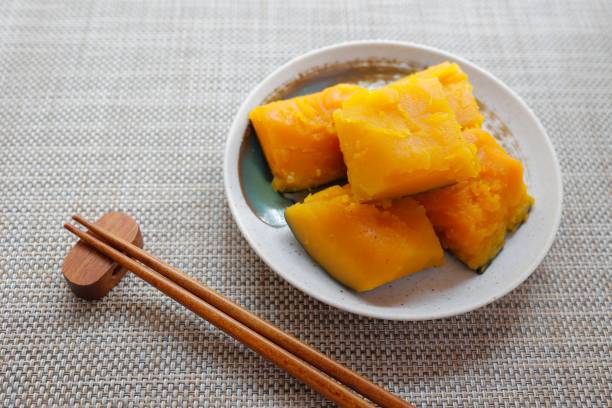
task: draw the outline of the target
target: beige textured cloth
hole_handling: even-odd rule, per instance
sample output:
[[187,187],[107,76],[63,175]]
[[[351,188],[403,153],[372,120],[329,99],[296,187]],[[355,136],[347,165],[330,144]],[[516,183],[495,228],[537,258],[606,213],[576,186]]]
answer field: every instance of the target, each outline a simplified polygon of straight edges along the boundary
[[[462,1],[458,2],[276,1],[272,2],[4,0],[0,8],[0,406],[208,406],[313,407],[327,404],[322,398],[269,363],[130,275],[101,302],[77,300],[67,288],[60,271],[62,258],[74,240],[60,225],[76,212],[93,219],[110,210],[128,211],[141,222],[147,248],[286,330],[420,406],[487,407],[566,406],[603,407],[611,405],[612,229],[612,3],[604,1],[562,2]],[[313,48],[351,39],[391,39],[417,42],[454,52],[489,70],[518,92],[542,120],[560,157],[564,180],[565,199],[561,229],[549,254],[531,278],[505,298],[465,316],[429,322],[386,322],[350,315],[327,306],[299,292],[270,271],[243,240],[230,215],[223,193],[222,158],[226,135],[236,109],[252,87],[283,62]]]

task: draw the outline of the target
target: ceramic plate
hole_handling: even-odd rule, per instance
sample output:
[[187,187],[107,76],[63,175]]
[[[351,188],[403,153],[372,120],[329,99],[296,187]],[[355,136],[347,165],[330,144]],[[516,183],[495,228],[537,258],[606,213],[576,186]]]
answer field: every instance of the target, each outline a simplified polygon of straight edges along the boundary
[[[536,268],[551,246],[560,220],[562,197],[561,177],[556,155],[543,127],[533,113],[515,93],[489,73],[462,58],[440,50],[416,44],[385,41],[360,41],[340,44],[319,49],[294,59],[273,72],[249,94],[236,115],[228,136],[224,162],[224,180],[228,202],[234,218],[246,240],[269,267],[297,288],[323,302],[353,313],[382,319],[411,320],[435,319],[465,313],[499,299],[523,282]],[[535,199],[535,204],[526,223],[515,234],[509,235],[505,246],[482,276],[472,272],[450,255],[446,255],[444,267],[425,270],[366,293],[357,293],[336,282],[309,257],[284,223],[282,208],[300,197],[279,195],[269,188],[270,175],[256,139],[249,125],[248,114],[252,108],[269,100],[313,92],[338,82],[355,82],[365,86],[378,86],[409,72],[442,62],[447,60],[458,63],[469,76],[486,119],[485,126],[512,155],[523,162],[529,192]]]

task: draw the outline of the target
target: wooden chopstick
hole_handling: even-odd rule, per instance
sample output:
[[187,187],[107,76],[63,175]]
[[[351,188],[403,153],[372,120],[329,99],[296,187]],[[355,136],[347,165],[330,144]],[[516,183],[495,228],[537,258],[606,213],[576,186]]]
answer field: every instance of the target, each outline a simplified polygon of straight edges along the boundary
[[372,407],[372,405],[326,375],[281,347],[222,312],[190,292],[184,288],[120,252],[91,235],[68,224],[64,224],[64,227],[77,236],[85,243],[112,259],[123,267],[129,270],[159,290],[209,322],[233,337],[272,362],[322,395],[342,407]]
[[384,407],[413,407],[412,405],[389,392],[302,342],[273,325],[241,307],[217,292],[169,265],[140,248],[110,233],[77,215],[72,218],[87,228],[103,241],[146,265],[224,313],[285,349],[361,394],[372,401]]

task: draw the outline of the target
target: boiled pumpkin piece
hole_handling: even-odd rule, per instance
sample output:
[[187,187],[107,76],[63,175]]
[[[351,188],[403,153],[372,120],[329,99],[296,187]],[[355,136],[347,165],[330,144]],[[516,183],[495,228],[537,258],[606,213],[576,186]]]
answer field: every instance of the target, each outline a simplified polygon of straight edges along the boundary
[[448,249],[471,269],[483,271],[504,245],[506,232],[516,230],[521,223],[527,219],[529,210],[535,201],[529,196],[523,178],[523,168],[520,162],[508,155],[490,134],[481,129],[474,129],[463,132],[466,138],[477,146],[481,170],[477,177],[448,187],[414,196],[423,205],[444,247]]
[[357,291],[366,291],[426,268],[442,265],[443,261],[443,250],[422,206],[410,198],[373,204],[363,204],[355,201],[348,186],[334,186],[307,197],[303,203],[295,204],[285,210],[285,217],[294,235],[306,250],[330,275],[343,284]]
[[297,191],[318,186],[345,176],[346,171],[332,117],[332,112],[341,106],[342,102],[360,88],[354,85],[340,84],[317,93],[285,100],[281,100],[257,107],[251,111],[249,116],[254,128],[273,176],[272,187],[278,191]]
[[374,90],[359,90],[343,103],[342,108],[333,113],[342,152],[348,171],[348,179],[355,197],[360,201],[368,201],[405,196],[452,184],[476,175],[479,170],[475,146],[466,141],[439,81],[435,78],[414,78],[401,84]]
[[404,83],[415,78],[437,78],[442,85],[445,94],[460,126],[463,128],[481,127],[484,119],[480,112],[478,104],[473,94],[473,88],[466,73],[456,63],[444,62],[443,63],[433,66],[390,84],[391,87],[400,86]]

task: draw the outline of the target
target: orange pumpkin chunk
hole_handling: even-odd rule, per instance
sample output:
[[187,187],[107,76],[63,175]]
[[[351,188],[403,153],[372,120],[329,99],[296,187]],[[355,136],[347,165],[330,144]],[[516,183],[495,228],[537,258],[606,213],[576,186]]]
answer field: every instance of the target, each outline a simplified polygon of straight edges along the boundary
[[346,170],[339,147],[339,143],[332,118],[332,112],[341,106],[342,102],[360,88],[354,85],[340,84],[314,94],[274,102],[257,107],[250,112],[250,118],[273,176],[272,187],[278,191],[295,191],[314,187],[344,177]]
[[475,147],[465,140],[439,80],[435,78],[414,77],[402,83],[373,90],[359,90],[343,103],[342,108],[333,113],[342,152],[348,171],[348,178],[355,196],[360,201],[367,201],[405,196],[447,185],[475,176],[479,170]]
[[427,218],[423,207],[410,198],[371,204],[357,203],[351,194],[349,185],[343,187],[334,186],[307,197],[303,203],[293,205],[285,210],[285,217],[293,233],[309,254],[334,278],[345,285],[357,291],[364,291],[372,289],[425,268],[442,265],[443,261],[443,251],[431,224]]
[[508,155],[490,134],[481,129],[472,129],[464,132],[465,137],[477,146],[481,172],[476,178],[459,183],[452,186],[414,196],[426,208],[427,214],[440,238],[443,246],[452,252],[471,269],[483,270],[503,247],[506,231],[514,231],[528,216],[528,212],[534,201],[528,194],[523,178],[523,168],[520,162]]
[[480,127],[482,125],[484,118],[480,113],[478,104],[473,94],[473,88],[467,75],[463,72],[458,64],[454,63],[444,62],[421,71],[393,83],[388,86],[400,86],[407,81],[411,81],[414,77],[423,78],[437,78],[441,83],[446,96],[459,124],[464,128]]

